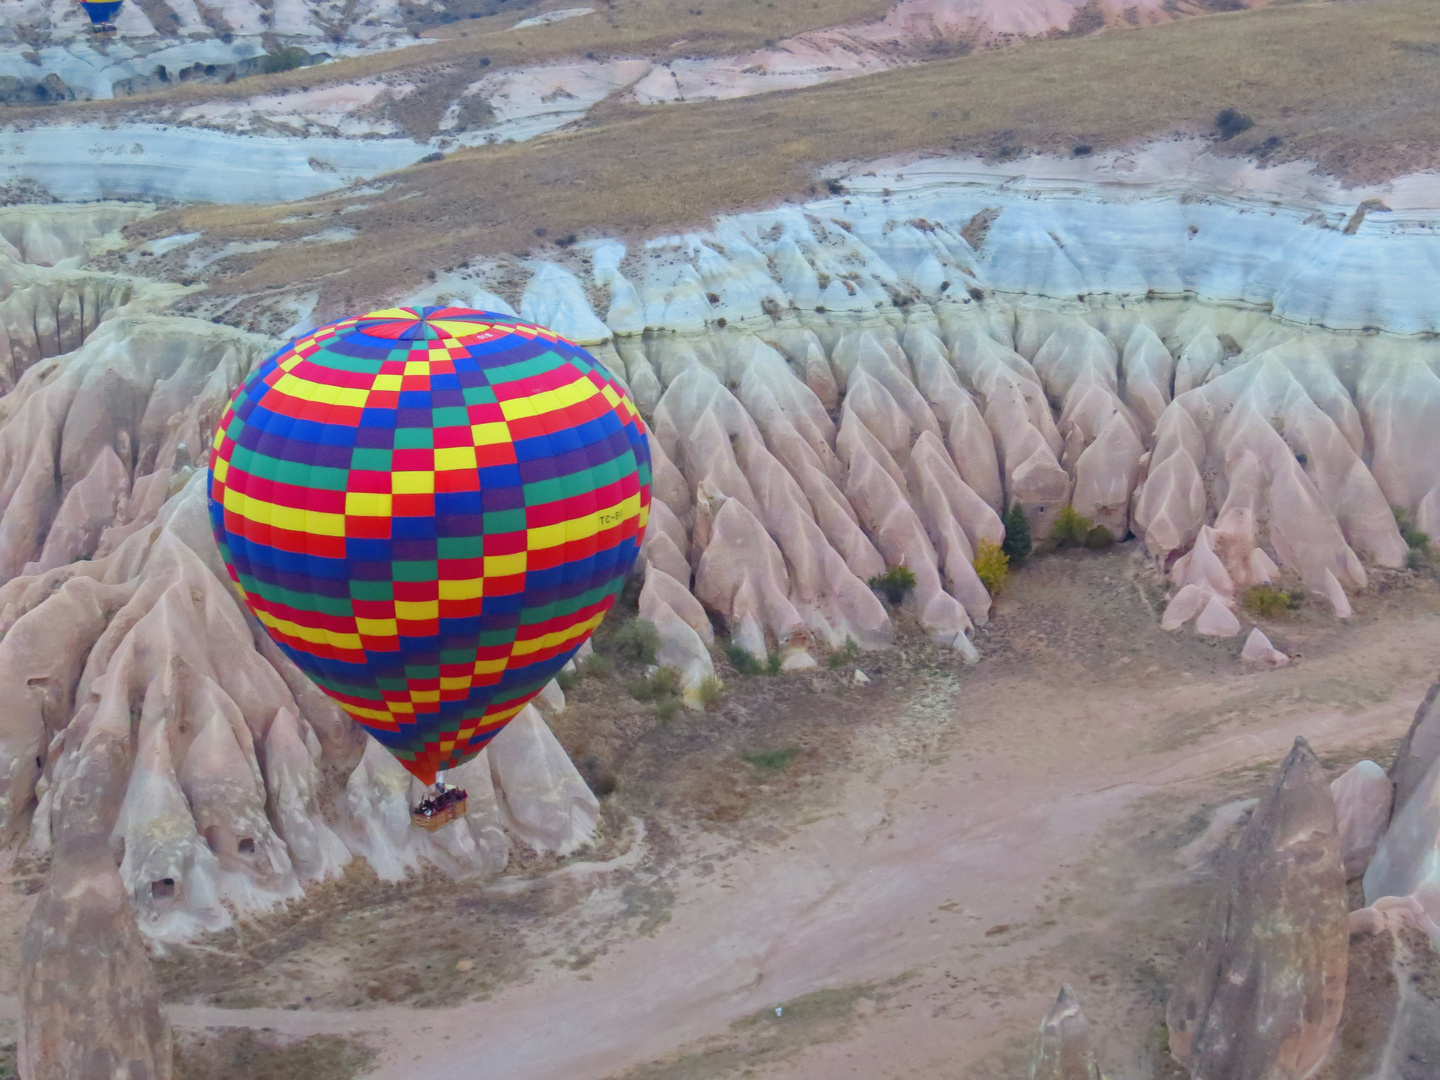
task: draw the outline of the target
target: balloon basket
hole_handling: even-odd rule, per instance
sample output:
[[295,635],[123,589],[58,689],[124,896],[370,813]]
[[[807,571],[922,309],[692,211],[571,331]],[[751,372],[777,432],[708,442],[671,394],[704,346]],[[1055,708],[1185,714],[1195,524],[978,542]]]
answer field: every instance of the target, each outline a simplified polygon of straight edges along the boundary
[[463,796],[441,809],[426,810],[425,803],[411,809],[412,825],[432,832],[456,820],[463,818],[466,813],[467,799]]

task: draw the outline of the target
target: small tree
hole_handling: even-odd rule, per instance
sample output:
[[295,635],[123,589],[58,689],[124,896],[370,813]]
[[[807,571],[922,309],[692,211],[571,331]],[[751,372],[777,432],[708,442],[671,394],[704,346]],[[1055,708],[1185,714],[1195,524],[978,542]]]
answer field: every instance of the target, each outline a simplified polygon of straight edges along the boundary
[[883,574],[871,577],[868,581],[869,587],[881,595],[892,605],[899,605],[914,588],[916,584],[915,574],[907,566],[900,565],[890,568]]
[[1017,502],[1010,507],[1003,519],[1005,534],[1001,549],[1007,557],[1009,564],[1019,567],[1032,551],[1032,542],[1028,521],[1021,505]]
[[1079,547],[1083,544],[1087,535],[1094,526],[1093,522],[1076,511],[1073,506],[1067,504],[1058,511],[1049,538],[1055,548]]
[[1220,111],[1215,118],[1215,125],[1222,141],[1231,139],[1254,126],[1253,119],[1233,108],[1227,108]]
[[980,541],[973,564],[977,574],[989,593],[993,596],[999,593],[1007,582],[1010,570],[1010,559],[1002,549],[991,541]]

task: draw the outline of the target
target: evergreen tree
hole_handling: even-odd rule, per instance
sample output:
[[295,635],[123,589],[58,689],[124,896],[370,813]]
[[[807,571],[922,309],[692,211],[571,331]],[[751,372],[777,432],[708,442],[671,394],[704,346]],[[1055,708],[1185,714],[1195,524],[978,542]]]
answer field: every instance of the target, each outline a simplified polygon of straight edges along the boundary
[[1020,566],[1032,551],[1032,543],[1028,521],[1020,504],[1016,502],[1005,514],[1003,520],[1005,531],[1002,549],[1009,559],[1012,566]]

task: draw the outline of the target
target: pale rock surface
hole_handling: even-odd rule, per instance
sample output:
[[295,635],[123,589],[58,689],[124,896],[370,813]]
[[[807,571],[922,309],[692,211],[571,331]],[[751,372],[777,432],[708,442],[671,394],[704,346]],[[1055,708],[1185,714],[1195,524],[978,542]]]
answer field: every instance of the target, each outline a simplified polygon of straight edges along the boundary
[[1206,607],[1213,595],[1200,584],[1190,583],[1181,587],[1170,600],[1162,616],[1161,626],[1163,630],[1172,631],[1177,630],[1186,623],[1200,615]]
[[[971,562],[977,544],[1003,536],[997,512],[1019,501],[1038,540],[1070,501],[1121,537],[1128,526],[1175,587],[1161,625],[1238,633],[1231,603],[1247,588],[1293,572],[1344,617],[1369,565],[1396,566],[1405,556],[1390,505],[1440,534],[1440,385],[1432,345],[1398,336],[1435,328],[1425,306],[1382,274],[1364,291],[1299,281],[1334,240],[1286,202],[1270,215],[1241,214],[1246,201],[1178,203],[1142,178],[1122,206],[1071,178],[1062,195],[1027,174],[1015,184],[945,161],[848,179],[850,206],[833,199],[724,218],[709,232],[649,240],[636,252],[610,240],[516,267],[526,286],[502,286],[498,277],[445,283],[503,309],[491,287],[587,341],[630,387],[651,425],[654,512],[644,547],[645,606],[690,693],[706,675],[712,612],[743,648],[797,668],[851,636],[865,648],[885,647],[894,627],[866,580],[901,563],[918,576],[909,607],[931,635],[974,658],[968,634],[990,609]],[[52,842],[53,788],[73,764],[76,733],[122,726],[131,704],[148,719],[136,726],[137,762],[123,826],[139,845],[124,873],[149,929],[213,926],[336,870],[343,846],[400,874],[431,860],[457,873],[488,872],[503,858],[484,813],[464,827],[471,841],[413,842],[356,820],[397,811],[405,796],[343,718],[245,618],[224,585],[200,498],[207,438],[229,389],[273,343],[193,320],[151,316],[176,290],[83,269],[86,252],[143,209],[10,208],[0,215],[0,305],[14,302],[13,389],[0,395],[0,583],[0,680],[22,704],[0,726],[0,813],[5,828],[42,850]],[[1428,239],[1367,220],[1344,257],[1414,269]],[[1208,238],[1235,235],[1235,220],[1264,234],[1245,259],[1183,242],[1192,223]],[[1380,325],[1394,334],[1340,339],[1325,326]],[[134,168],[175,133],[141,132]],[[1225,300],[1227,305],[1133,297],[1148,290]],[[1276,315],[1233,306],[1239,296],[1274,301]],[[174,895],[156,896],[153,872],[173,873]],[[207,792],[199,828],[186,791]],[[1187,148],[1141,154],[1140,170]],[[989,239],[964,226],[984,210]],[[156,252],[194,240],[181,235],[150,244]],[[1276,170],[1243,183],[1292,183]],[[1303,184],[1284,198],[1315,201]],[[607,312],[589,305],[608,288]],[[220,643],[196,652],[196,634]]]
[[1412,898],[1387,898],[1351,914],[1348,970],[1344,1010],[1333,1054],[1316,1080],[1427,1080],[1440,1074],[1440,957],[1433,942],[1440,930]]
[[1383,769],[1372,761],[1362,760],[1331,783],[1331,792],[1335,802],[1343,861],[1347,880],[1363,875],[1371,860],[1390,819],[1393,792],[1391,784]]
[[1031,1080],[1103,1080],[1091,1044],[1090,1027],[1072,988],[1067,985],[1062,987],[1059,996],[1040,1026],[1040,1036],[1031,1070]]
[[1397,799],[1391,819],[1364,875],[1365,899],[1370,903],[1387,896],[1414,896],[1432,918],[1440,914],[1440,758],[1436,758],[1420,781],[1401,802]]
[[1219,595],[1212,593],[1196,619],[1196,632],[1203,636],[1230,637],[1238,635],[1241,629],[1240,621],[1227,606]]
[[79,1077],[125,1077],[129,1080],[168,1080],[172,1075],[171,1033],[145,944],[115,862],[109,835],[124,792],[131,754],[125,737],[95,733],[85,762],[58,796],[64,824],[56,838],[51,869],[21,941],[19,1071],[29,1080],[72,1080]]
[[681,673],[682,700],[691,708],[701,708],[698,692],[700,685],[715,674],[709,648],[714,642],[713,630],[702,605],[684,586],[655,565],[650,565],[639,601],[639,614],[655,625],[660,641],[656,654],[656,664],[675,668]]
[[[594,832],[593,799],[534,710],[517,729],[526,733],[495,768],[484,758],[457,771],[471,793],[467,819],[430,835],[409,824],[409,777],[285,659],[238,604],[216,551],[205,503],[204,449],[230,389],[271,346],[264,340],[196,320],[127,316],[107,318],[80,349],[33,365],[0,404],[0,458],[8,463],[0,488],[0,680],[15,704],[0,722],[0,828],[39,851],[55,851],[66,826],[64,792],[86,774],[94,748],[114,739],[134,744],[112,826],[123,856],[118,875],[147,937],[179,941],[298,896],[304,884],[333,876],[357,854],[367,858],[382,877],[397,878],[428,863],[455,875],[497,873],[509,859],[508,827],[533,848],[571,850]],[[503,791],[506,781],[534,792]]]
[[1264,633],[1257,627],[1252,629],[1242,650],[1241,657],[1244,662],[1257,666],[1275,668],[1289,664],[1289,656],[1275,648]]
[[1403,808],[1428,774],[1434,762],[1440,758],[1440,679],[1436,679],[1425,695],[1397,752],[1396,758],[1388,772],[1395,789],[1394,807],[1397,813]]
[[1298,739],[1270,790],[1262,797],[1240,839],[1201,939],[1180,967],[1167,1007],[1170,1051],[1195,1080],[1300,1080],[1325,1058],[1339,1024],[1346,977],[1347,923],[1344,873],[1334,805],[1318,761],[1303,739]]
[[600,806],[533,706],[529,705],[495,737],[486,749],[502,822],[508,832],[537,850],[567,855],[591,842],[599,819]]

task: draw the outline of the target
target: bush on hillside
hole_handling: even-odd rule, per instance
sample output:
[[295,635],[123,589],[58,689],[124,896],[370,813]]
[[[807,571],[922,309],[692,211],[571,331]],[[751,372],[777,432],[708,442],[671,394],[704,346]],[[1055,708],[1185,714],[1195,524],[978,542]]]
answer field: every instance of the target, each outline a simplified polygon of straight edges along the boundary
[[843,647],[832,652],[826,658],[827,666],[832,669],[837,669],[843,667],[857,659],[860,650],[857,642],[851,637],[847,636]]
[[1228,140],[1254,126],[1253,119],[1233,108],[1227,108],[1220,111],[1215,118],[1215,126],[1222,140]]
[[1032,542],[1028,520],[1021,505],[1017,502],[1011,506],[1004,516],[1003,521],[1005,533],[1001,548],[1011,565],[1018,568],[1032,551]]
[[310,59],[309,55],[304,49],[294,46],[286,46],[271,52],[268,52],[261,61],[261,71],[266,74],[280,73],[298,68],[306,64]]
[[1270,585],[1262,585],[1251,586],[1243,595],[1242,600],[1244,607],[1257,616],[1266,619],[1274,618],[1291,610],[1298,605],[1294,594]]
[[1082,515],[1070,504],[1060,508],[1049,538],[1055,548],[1079,547],[1084,545],[1088,535],[1095,526],[1092,520]]
[[992,541],[980,541],[973,565],[979,578],[993,597],[1000,592],[1008,580],[1010,569],[1010,558],[1003,549]]
[[899,605],[914,588],[916,584],[916,576],[907,566],[899,565],[889,569],[883,574],[871,577],[868,582],[869,587],[881,595],[890,605]]
[[705,710],[712,710],[718,705],[722,698],[724,690],[724,683],[715,676],[707,676],[699,685],[697,689],[697,695],[700,703]]
[[647,665],[653,664],[660,644],[658,630],[652,622],[640,617],[633,617],[620,624],[612,634],[606,635],[605,649],[622,660]]

